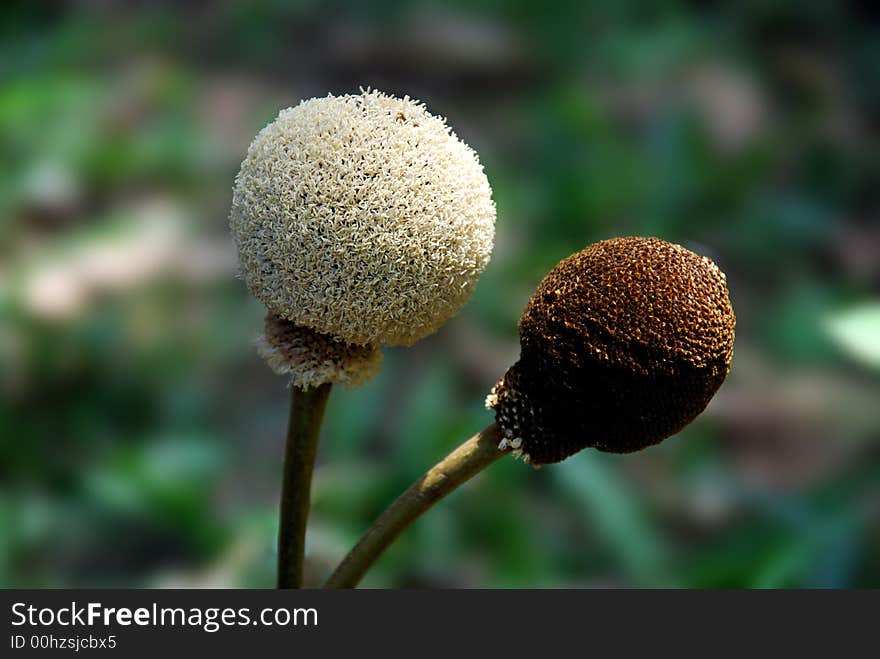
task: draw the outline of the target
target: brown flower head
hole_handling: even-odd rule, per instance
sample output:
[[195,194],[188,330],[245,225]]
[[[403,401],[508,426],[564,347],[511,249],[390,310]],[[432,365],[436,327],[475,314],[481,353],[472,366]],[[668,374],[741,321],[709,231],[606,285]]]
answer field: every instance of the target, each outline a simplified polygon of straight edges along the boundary
[[680,246],[654,238],[629,237],[600,241],[563,260],[548,274],[529,301],[519,324],[521,357],[496,384],[487,400],[507,438],[501,442],[534,464],[557,462],[587,447],[613,452],[635,452],[678,432],[702,411],[727,376],[732,358],[735,321],[724,274],[711,261]]

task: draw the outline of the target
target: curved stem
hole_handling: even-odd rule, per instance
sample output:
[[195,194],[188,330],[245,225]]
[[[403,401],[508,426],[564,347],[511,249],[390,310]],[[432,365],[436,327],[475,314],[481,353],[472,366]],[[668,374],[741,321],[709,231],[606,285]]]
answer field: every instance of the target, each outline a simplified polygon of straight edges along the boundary
[[278,548],[278,588],[302,588],[305,536],[309,510],[312,473],[318,445],[321,424],[331,385],[323,384],[317,387],[302,389],[291,385],[291,406],[287,432],[282,492],[281,497]]
[[497,425],[493,423],[485,429],[462,444],[425,474],[388,507],[344,559],[325,584],[325,588],[353,588],[381,555],[409,525],[441,499],[506,453],[497,448],[502,435]]

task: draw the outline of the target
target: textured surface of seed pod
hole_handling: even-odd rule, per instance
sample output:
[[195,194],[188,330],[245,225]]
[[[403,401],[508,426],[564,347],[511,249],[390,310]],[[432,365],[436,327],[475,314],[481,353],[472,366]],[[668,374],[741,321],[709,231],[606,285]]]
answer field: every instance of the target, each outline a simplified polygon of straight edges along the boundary
[[258,351],[276,374],[291,375],[291,385],[304,389],[327,383],[339,383],[353,386],[363,384],[379,371],[382,353],[374,346],[358,346],[341,342],[332,337],[297,325],[270,314],[266,317],[264,334],[257,342]]
[[418,102],[369,91],[360,94],[310,99],[284,111],[255,137],[235,182],[230,225],[238,249],[242,275],[252,291],[274,315],[352,345],[408,345],[438,329],[467,300],[490,256],[494,237],[495,208],[487,178],[475,152],[457,137],[442,118],[432,115]]
[[528,303],[519,325],[521,357],[499,381],[489,397],[500,426],[512,437],[522,438],[522,448],[534,464],[557,462],[588,446],[617,453],[635,451],[657,443],[680,430],[702,412],[727,375],[732,357],[735,321],[724,274],[707,258],[660,239],[630,237],[600,241],[560,262],[544,279]]

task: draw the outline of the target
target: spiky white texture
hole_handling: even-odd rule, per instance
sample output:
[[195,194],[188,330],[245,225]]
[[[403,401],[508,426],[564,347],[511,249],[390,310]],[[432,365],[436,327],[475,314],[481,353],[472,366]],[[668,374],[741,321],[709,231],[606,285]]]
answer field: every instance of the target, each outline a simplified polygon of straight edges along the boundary
[[255,137],[236,179],[230,220],[244,278],[254,294],[273,314],[352,344],[408,345],[437,330],[469,297],[493,249],[495,209],[490,186],[475,152],[457,138],[442,118],[431,115],[422,104],[405,97],[401,100],[373,90],[361,94],[311,99],[285,110]]

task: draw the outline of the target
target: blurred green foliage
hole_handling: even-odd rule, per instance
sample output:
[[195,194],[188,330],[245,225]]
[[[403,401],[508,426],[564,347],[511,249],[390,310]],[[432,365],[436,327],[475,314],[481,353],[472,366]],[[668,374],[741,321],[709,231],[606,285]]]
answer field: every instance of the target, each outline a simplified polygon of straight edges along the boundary
[[587,452],[538,472],[504,460],[450,497],[407,532],[369,575],[366,586],[547,586],[828,587],[880,585],[880,381],[878,377],[880,253],[878,128],[880,40],[872,17],[835,1],[714,4],[699,11],[679,2],[299,2],[178,3],[4,3],[0,26],[0,580],[4,586],[271,586],[275,529],[287,393],[252,349],[264,313],[237,279],[226,223],[232,180],[252,136],[281,109],[305,97],[369,86],[421,98],[480,153],[498,201],[497,250],[470,304],[447,328],[409,350],[387,350],[382,373],[365,388],[332,392],[315,483],[308,566],[311,583],[320,581],[388,502],[453,446],[490,421],[481,399],[517,355],[516,321],[532,289],[556,262],[589,242],[614,235],[655,234],[709,255],[726,271],[739,321],[733,373],[706,413],[679,436],[638,455],[616,456]]

